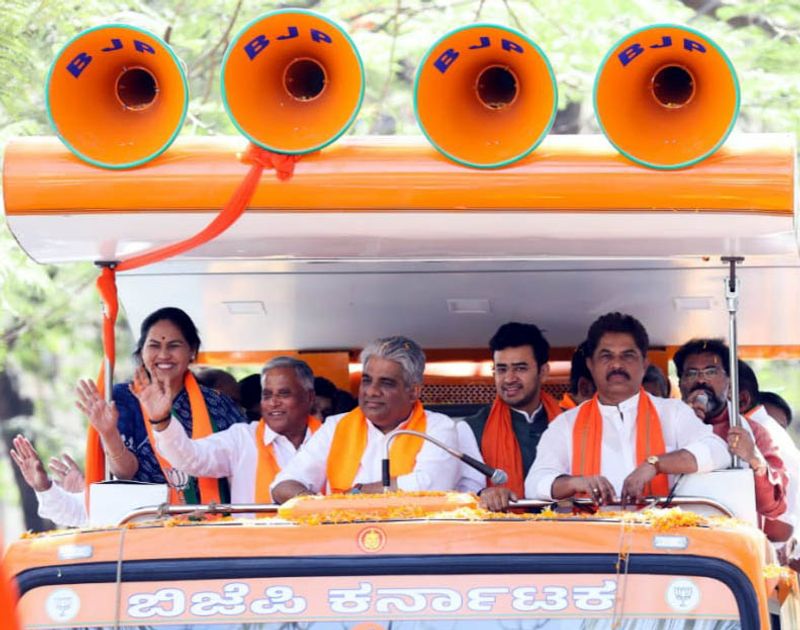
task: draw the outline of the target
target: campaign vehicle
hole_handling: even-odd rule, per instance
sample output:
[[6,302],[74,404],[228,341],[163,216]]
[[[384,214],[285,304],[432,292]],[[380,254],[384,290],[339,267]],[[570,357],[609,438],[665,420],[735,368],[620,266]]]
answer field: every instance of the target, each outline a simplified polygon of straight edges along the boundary
[[[675,348],[693,336],[732,336],[741,356],[796,353],[800,345],[800,268],[794,139],[784,134],[729,135],[738,113],[738,86],[730,62],[715,44],[694,30],[665,24],[636,31],[612,48],[598,76],[594,101],[605,136],[547,136],[557,107],[556,79],[542,51],[526,36],[501,26],[477,25],[458,30],[433,45],[418,71],[415,106],[429,144],[418,138],[342,138],[362,99],[364,75],[351,41],[334,23],[307,11],[280,11],[250,23],[231,43],[222,73],[225,105],[244,138],[176,138],[185,107],[185,81],[171,49],[150,33],[118,25],[91,31],[67,44],[47,81],[50,115],[63,144],[54,138],[21,138],[8,143],[3,166],[7,224],[24,251],[42,264],[92,260],[102,268],[106,322],[106,378],[113,374],[113,323],[117,294],[133,329],[155,308],[178,305],[192,315],[204,340],[199,362],[213,365],[258,364],[281,353],[299,356],[346,390],[358,379],[357,350],[373,338],[404,333],[426,349],[429,373],[423,402],[464,406],[489,400],[492,381],[482,372],[488,336],[506,320],[534,321],[546,332],[556,361],[566,361],[594,318],[611,310],[634,314],[646,325],[653,345],[649,360],[665,368]],[[800,626],[797,575],[783,566],[765,536],[734,508],[743,485],[726,483],[728,495],[656,497],[643,509],[585,513],[580,499],[569,506],[522,500],[510,514],[487,513],[470,494],[434,493],[304,497],[284,505],[150,506],[131,512],[122,522],[29,536],[12,544],[4,561],[20,592],[18,611],[25,628],[589,628],[791,628]],[[565,371],[556,369],[548,388],[563,391]],[[86,113],[86,89],[108,96],[95,99]],[[618,99],[623,85],[642,98]]]

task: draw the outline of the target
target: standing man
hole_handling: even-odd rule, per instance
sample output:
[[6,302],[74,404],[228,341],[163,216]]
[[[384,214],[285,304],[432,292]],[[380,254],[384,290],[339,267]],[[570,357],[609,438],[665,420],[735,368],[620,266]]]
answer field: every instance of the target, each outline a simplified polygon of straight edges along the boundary
[[[753,469],[757,513],[766,520],[763,529],[771,541],[787,540],[793,530],[794,519],[791,513],[784,516],[788,504],[794,512],[797,500],[787,501],[786,487],[792,478],[796,481],[798,471],[788,471],[782,458],[793,455],[778,446],[771,436],[770,431],[748,415],[756,403],[758,396],[758,385],[755,375],[744,362],[740,362],[739,372],[741,388],[739,397],[741,409],[747,420],[737,427],[731,427],[729,401],[730,393],[730,358],[728,346],[721,339],[693,339],[679,348],[673,358],[677,371],[682,399],[691,406],[697,416],[714,430],[715,434],[727,441],[730,452],[738,456],[743,464]],[[767,416],[768,422],[776,423]],[[794,467],[798,465],[795,458]]]
[[230,478],[232,503],[273,503],[269,488],[277,473],[294,458],[299,448],[308,441],[314,431],[320,426],[320,422],[310,414],[314,399],[314,377],[311,368],[303,361],[289,357],[276,357],[267,363],[262,370],[261,393],[261,419],[257,422],[234,424],[225,430],[197,440],[190,439],[180,423],[171,421],[153,423],[156,446],[160,454],[176,469],[197,477]]
[[[375,340],[361,352],[362,377],[359,389],[359,406],[348,413],[330,417],[292,462],[276,477],[272,490],[273,497],[279,504],[299,494],[339,492],[373,493],[382,492],[382,463],[385,440],[398,430],[405,429],[426,433],[453,448],[458,447],[455,423],[445,415],[424,410],[420,401],[425,361],[424,353],[417,343],[405,337],[397,336]],[[414,491],[454,489],[459,478],[460,462],[432,443],[415,436],[401,435],[391,441],[389,457],[392,489]]]
[[526,496],[550,500],[558,500],[578,495],[591,497],[596,504],[616,501],[619,496],[623,503],[640,501],[646,495],[666,496],[669,492],[668,475],[709,471],[727,466],[729,458],[725,444],[680,401],[654,397],[646,393],[641,386],[647,365],[648,335],[641,323],[632,316],[616,312],[603,315],[591,325],[587,337],[587,364],[597,388],[595,396],[577,408],[567,411],[550,424],[539,445],[539,454],[525,482]]
[[504,470],[508,475],[508,482],[499,487],[489,487],[481,493],[481,504],[492,510],[505,510],[510,502],[525,497],[524,480],[535,458],[540,439],[548,424],[561,411],[556,400],[542,392],[542,384],[549,374],[549,344],[536,325],[511,322],[501,326],[488,343],[493,360],[496,397],[494,402],[464,420],[471,428],[483,460],[492,467]]

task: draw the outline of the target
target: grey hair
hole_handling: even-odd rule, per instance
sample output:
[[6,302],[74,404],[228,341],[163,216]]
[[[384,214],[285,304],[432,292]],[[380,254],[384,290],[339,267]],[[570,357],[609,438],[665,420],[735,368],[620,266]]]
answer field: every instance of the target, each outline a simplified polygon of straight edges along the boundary
[[409,386],[422,385],[426,358],[424,352],[418,344],[409,338],[401,336],[393,336],[378,339],[368,344],[362,351],[360,355],[363,370],[369,359],[375,357],[386,359],[396,362],[401,366],[405,382]]
[[305,361],[287,356],[279,356],[272,359],[265,364],[262,369],[261,374],[262,388],[263,386],[263,379],[267,372],[273,369],[284,368],[290,368],[294,370],[303,388],[310,392],[314,392],[314,375],[312,369]]

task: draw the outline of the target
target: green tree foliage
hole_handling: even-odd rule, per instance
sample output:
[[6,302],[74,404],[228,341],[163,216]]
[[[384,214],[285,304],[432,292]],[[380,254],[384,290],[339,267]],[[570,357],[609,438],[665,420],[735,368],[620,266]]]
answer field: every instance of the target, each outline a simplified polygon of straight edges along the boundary
[[[431,44],[451,29],[475,22],[494,22],[522,30],[547,53],[557,76],[563,117],[557,129],[586,132],[597,131],[590,99],[596,68],[608,49],[624,34],[643,25],[659,22],[685,23],[709,35],[728,52],[738,71],[744,95],[739,130],[795,132],[800,128],[800,82],[797,69],[800,14],[797,3],[777,0],[646,0],[564,1],[554,0],[310,0],[280,3],[237,0],[91,0],[56,2],[0,1],[0,143],[16,135],[48,134],[43,84],[50,64],[61,47],[82,29],[135,15],[146,17],[186,63],[191,89],[190,114],[182,133],[201,135],[236,133],[223,110],[219,93],[219,67],[227,45],[246,23],[270,9],[296,7],[317,10],[343,23],[357,45],[365,64],[368,92],[352,134],[419,134],[412,108],[412,86],[417,64]],[[24,256],[4,226],[0,224],[0,371],[14,387],[21,404],[0,416],[6,436],[24,426],[27,433],[42,437],[41,447],[48,453],[65,447],[81,456],[84,422],[72,407],[72,387],[77,376],[93,376],[99,365],[99,304],[92,285],[95,272],[89,265],[38,266]],[[121,356],[131,345],[122,325],[117,338]],[[33,412],[22,403],[34,400]],[[800,410],[800,399],[791,400]]]

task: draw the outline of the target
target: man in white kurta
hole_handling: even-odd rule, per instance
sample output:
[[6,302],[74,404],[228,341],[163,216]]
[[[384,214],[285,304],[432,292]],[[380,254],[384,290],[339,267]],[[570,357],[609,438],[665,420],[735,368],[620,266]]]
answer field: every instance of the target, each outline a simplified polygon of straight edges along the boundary
[[[179,422],[168,422],[166,427],[154,431],[157,450],[175,468],[196,477],[229,478],[232,503],[256,503],[256,481],[259,453],[256,437],[260,422],[236,423],[225,430],[197,440],[191,440]],[[262,394],[261,407],[264,445],[270,447],[278,466],[282,469],[289,464],[303,444],[307,443],[311,435],[308,420],[314,399],[313,373],[306,363],[289,357],[279,357],[267,363],[262,372]]]
[[[666,452],[684,449],[693,455],[697,463],[697,472],[706,472],[727,466],[730,459],[723,441],[714,435],[710,427],[700,422],[690,408],[681,401],[657,397],[644,393],[651,398],[657,410],[661,423]],[[637,392],[634,396],[616,405],[599,405],[603,420],[602,473],[614,488],[617,497],[621,496],[622,487],[625,479],[639,464],[636,460],[636,414],[641,393]],[[553,498],[551,490],[555,478],[572,470],[572,453],[573,431],[579,408],[574,408],[556,417],[542,436],[537,457],[531,472],[526,479],[526,496],[549,500]]]
[[[649,342],[646,331],[640,322],[631,316],[610,312],[592,323],[587,336],[587,364],[597,387],[596,397],[562,414],[551,423],[541,438],[537,457],[525,481],[526,496],[550,500],[557,500],[583,493],[599,503],[638,501],[643,497],[645,487],[658,475],[671,475],[708,471],[726,466],[730,461],[726,444],[695,416],[691,409],[681,401],[652,397],[640,388],[648,363],[646,358]],[[581,412],[588,405],[596,405],[601,421],[600,470],[593,474],[581,475],[573,474],[574,441],[573,430]],[[651,454],[643,460],[637,452],[637,416],[640,406],[640,396],[648,396],[649,402],[641,401],[646,406],[652,405],[658,415],[664,447],[663,452]]]
[[[329,458],[355,471],[352,479],[347,479],[344,488],[334,488],[339,491],[372,493],[382,491],[382,462],[386,453],[385,445],[394,433],[407,427],[424,413],[425,433],[456,450],[459,445],[455,422],[443,414],[421,410],[419,401],[425,362],[424,352],[414,341],[404,337],[391,337],[373,341],[361,352],[362,378],[359,390],[359,408],[349,413],[330,417],[296,457],[276,477],[271,491],[276,502],[283,502],[300,494],[330,492],[332,488],[329,478]],[[405,491],[454,490],[460,477],[460,462],[434,444],[424,440],[417,453],[411,471],[391,476],[390,485],[392,489]],[[357,461],[335,460],[342,455],[331,448],[335,440],[345,441],[347,435],[337,432],[339,423],[366,431],[365,443]],[[355,414],[361,412],[364,421],[354,422]]]
[[[326,473],[328,456],[336,427],[346,414],[329,416],[321,428],[290,463],[284,467],[276,478],[274,484],[287,480],[297,481],[314,493],[329,492]],[[460,477],[460,462],[430,442],[425,442],[419,452],[413,472],[396,477],[396,489],[406,491],[437,490],[454,490]],[[367,443],[354,482],[361,492],[381,491],[381,462],[385,455],[384,440],[395,431],[384,433],[370,422],[367,429]],[[458,445],[453,421],[448,416],[426,410],[427,434],[457,449]],[[363,488],[375,484],[375,488]],[[402,428],[402,424],[394,430]]]

